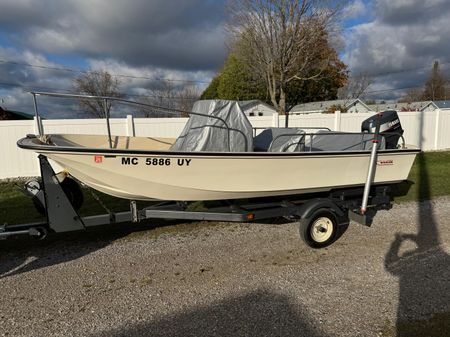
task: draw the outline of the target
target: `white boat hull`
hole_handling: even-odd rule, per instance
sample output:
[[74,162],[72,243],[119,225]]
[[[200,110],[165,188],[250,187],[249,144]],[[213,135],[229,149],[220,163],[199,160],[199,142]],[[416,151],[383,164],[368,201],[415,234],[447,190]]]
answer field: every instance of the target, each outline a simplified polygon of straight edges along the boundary
[[[369,160],[368,154],[358,155],[283,157],[273,157],[267,156],[249,159],[245,157],[177,156],[162,155],[154,156],[125,156],[107,157],[100,155],[59,154],[51,153],[46,155],[62,166],[72,175],[84,183],[102,192],[122,198],[141,200],[151,199],[170,200],[210,200],[243,198],[308,193],[358,185],[363,185],[366,179]],[[414,159],[412,154],[381,154],[378,158],[378,164],[374,183],[393,183],[406,179]],[[147,161],[171,163],[168,165],[147,165]]]
[[[92,151],[88,149],[68,151],[57,147],[50,149],[49,146],[34,150],[45,155],[63,167],[73,176],[82,182],[100,191],[117,197],[135,200],[148,200],[152,199],[185,201],[235,199],[300,194],[364,185],[369,165],[370,152],[308,153],[260,153],[256,152],[240,153],[173,153],[166,151],[128,151],[117,149],[96,149]],[[406,180],[418,150],[385,150],[379,153],[374,183],[379,184],[390,184]]]

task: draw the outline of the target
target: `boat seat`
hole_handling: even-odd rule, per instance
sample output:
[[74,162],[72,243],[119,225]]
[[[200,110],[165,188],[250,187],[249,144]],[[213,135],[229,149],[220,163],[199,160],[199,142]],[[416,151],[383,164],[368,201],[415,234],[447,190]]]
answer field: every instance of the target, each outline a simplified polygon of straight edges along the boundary
[[[373,134],[363,133],[341,133],[326,131],[319,131],[317,133],[307,137],[304,148],[305,151],[352,151],[371,150],[372,146]],[[382,137],[379,148],[380,150],[385,149],[386,145],[384,137]]]
[[303,130],[296,128],[269,128],[264,130],[253,139],[254,151],[261,152],[299,152],[304,151],[305,133]]

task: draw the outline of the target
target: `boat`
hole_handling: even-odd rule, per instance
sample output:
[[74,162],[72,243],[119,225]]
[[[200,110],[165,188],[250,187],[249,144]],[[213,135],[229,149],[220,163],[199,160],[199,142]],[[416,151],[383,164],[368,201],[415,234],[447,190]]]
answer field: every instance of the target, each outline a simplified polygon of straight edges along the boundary
[[[328,129],[276,128],[254,129],[237,102],[213,100],[197,102],[183,131],[178,138],[140,137],[115,136],[110,133],[108,117],[108,135],[44,134],[28,136],[18,140],[18,146],[45,156],[61,166],[69,174],[83,183],[99,191],[116,197],[134,200],[170,200],[183,201],[239,199],[306,194],[365,186],[373,147],[377,142],[376,165],[371,183],[375,185],[392,185],[406,180],[419,148],[405,144],[399,119],[395,111],[390,111],[371,117],[363,123],[361,132],[352,133],[332,131]],[[47,93],[32,93],[37,95],[78,96]],[[377,122],[379,133],[375,132]]]
[[[18,147],[39,153],[41,179],[27,182],[23,190],[31,197],[37,209],[46,216],[46,222],[0,226],[0,238],[23,234],[42,239],[49,233],[85,230],[90,227],[114,223],[133,222],[156,218],[171,219],[249,222],[280,217],[298,220],[300,236],[307,245],[313,248],[327,247],[338,239],[345,231],[351,220],[369,227],[377,211],[391,208],[390,187],[406,180],[419,148],[405,144],[401,124],[396,111],[387,111],[373,115],[362,123],[360,132],[335,132],[325,128],[253,128],[237,102],[220,100],[200,101],[195,104],[183,130],[177,138],[143,137],[128,137],[112,135],[109,123],[108,101],[113,100],[132,105],[142,105],[160,112],[175,113],[161,108],[117,98],[33,92],[36,120],[40,118],[35,97],[39,95],[72,98],[93,99],[104,103],[108,135],[45,134],[40,126],[37,135],[28,135],[18,141]],[[83,193],[76,180],[97,190],[119,198],[130,199],[130,210],[83,217],[79,212],[83,199]],[[191,210],[189,201],[217,200],[221,202],[203,203],[203,208]],[[139,209],[135,200],[161,200]],[[59,173],[50,163],[50,159],[63,168]]]

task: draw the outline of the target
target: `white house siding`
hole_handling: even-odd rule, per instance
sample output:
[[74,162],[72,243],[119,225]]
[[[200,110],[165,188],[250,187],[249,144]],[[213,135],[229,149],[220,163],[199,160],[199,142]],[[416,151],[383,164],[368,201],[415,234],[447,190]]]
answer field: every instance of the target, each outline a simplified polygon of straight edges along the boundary
[[433,104],[429,104],[424,108],[421,110],[425,112],[435,111],[436,109],[436,108]]
[[244,110],[244,113],[248,116],[272,116],[273,113],[276,112],[275,109],[263,104],[258,104],[254,106],[253,106],[250,108]]
[[347,108],[347,113],[363,113],[370,112],[370,110],[365,106],[358,101],[356,102]]

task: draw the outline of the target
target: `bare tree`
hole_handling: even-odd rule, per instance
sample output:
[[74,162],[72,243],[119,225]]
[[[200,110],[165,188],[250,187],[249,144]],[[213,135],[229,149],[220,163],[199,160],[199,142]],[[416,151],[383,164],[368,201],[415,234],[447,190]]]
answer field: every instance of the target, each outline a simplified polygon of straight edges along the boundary
[[[158,88],[152,89],[148,89],[145,94],[139,97],[138,101],[144,104],[152,106],[153,107],[142,106],[138,109],[143,117],[169,117],[171,116],[167,113],[167,109],[173,109],[173,102],[174,88],[171,82],[167,81],[163,81]],[[158,109],[155,107],[160,107],[163,109]]]
[[373,79],[366,73],[361,73],[355,76],[350,76],[348,80],[346,85],[342,87],[338,90],[338,99],[348,100],[360,98],[364,96],[370,86],[373,82]]
[[[177,107],[180,111],[185,112],[189,112],[192,111],[192,108],[195,102],[199,99],[200,99],[201,93],[200,89],[195,85],[188,85],[178,92]],[[183,113],[183,116],[187,114]]]
[[[115,78],[108,72],[104,70],[99,71],[90,71],[81,75],[74,80],[74,86],[76,91],[81,94],[96,96],[121,97],[121,95],[118,88],[120,83],[117,78]],[[103,100],[83,99],[80,102],[80,106],[95,117],[101,118],[105,117],[105,109]],[[111,107],[111,101],[109,101],[106,108],[109,115]]]
[[423,95],[424,100],[446,100],[446,81],[442,75],[438,61],[435,61],[430,76],[425,84],[425,87]]
[[420,88],[412,88],[407,90],[404,96],[400,99],[399,100],[400,103],[407,103],[409,104],[413,102],[417,102],[422,100],[423,94],[423,90]]
[[[181,115],[187,115],[182,113],[191,111],[194,102],[199,99],[201,94],[199,89],[194,85],[188,85],[181,88],[174,86],[172,81],[167,80],[162,82],[158,89],[148,90],[147,94],[143,95],[140,100],[142,103],[150,105],[155,107],[142,107],[141,112],[144,117],[172,117],[175,115],[167,113],[167,110],[175,110],[179,111]],[[159,110],[157,107],[163,108]]]
[[[319,0],[229,0],[230,23],[228,27],[232,37],[232,44],[236,50],[236,55],[247,64],[254,73],[265,81],[273,106],[282,114],[286,114],[286,85],[292,81],[305,81],[319,76],[328,63],[317,55],[321,52],[317,46],[327,33],[327,29],[336,15],[336,10],[325,6],[323,1]],[[311,75],[311,69],[316,69],[315,73]]]

